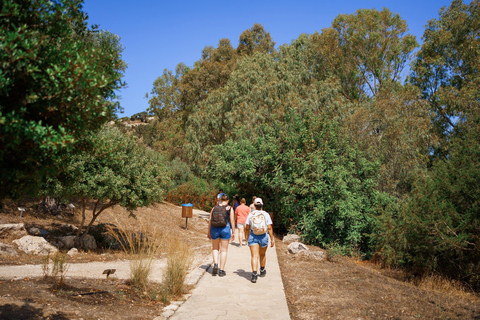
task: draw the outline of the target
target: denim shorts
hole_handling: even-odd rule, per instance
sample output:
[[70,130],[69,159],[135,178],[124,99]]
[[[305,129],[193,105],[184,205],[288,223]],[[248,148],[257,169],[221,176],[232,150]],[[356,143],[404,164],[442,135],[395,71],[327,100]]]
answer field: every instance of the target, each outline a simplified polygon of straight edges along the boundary
[[219,238],[223,240],[229,240],[231,237],[231,228],[229,223],[224,227],[211,227],[211,239],[214,240],[218,239]]
[[268,233],[266,233],[262,235],[256,235],[251,232],[248,238],[248,246],[251,246],[257,244],[261,247],[263,248],[268,246]]

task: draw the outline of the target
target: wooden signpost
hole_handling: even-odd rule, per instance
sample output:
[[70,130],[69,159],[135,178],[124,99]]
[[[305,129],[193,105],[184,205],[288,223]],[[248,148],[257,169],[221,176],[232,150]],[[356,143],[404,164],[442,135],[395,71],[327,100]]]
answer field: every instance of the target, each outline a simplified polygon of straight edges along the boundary
[[187,204],[182,204],[182,217],[186,218],[186,229],[188,229],[188,218],[192,218],[193,214],[193,204],[189,203],[185,203]]

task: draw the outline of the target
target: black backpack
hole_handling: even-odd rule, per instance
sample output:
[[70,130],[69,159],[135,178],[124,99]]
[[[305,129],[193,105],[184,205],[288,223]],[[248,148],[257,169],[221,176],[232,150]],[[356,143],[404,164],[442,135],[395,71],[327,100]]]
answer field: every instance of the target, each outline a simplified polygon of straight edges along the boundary
[[231,208],[230,206],[223,206],[217,205],[213,208],[212,212],[211,221],[211,225],[214,227],[223,227],[227,226],[229,216],[229,212]]

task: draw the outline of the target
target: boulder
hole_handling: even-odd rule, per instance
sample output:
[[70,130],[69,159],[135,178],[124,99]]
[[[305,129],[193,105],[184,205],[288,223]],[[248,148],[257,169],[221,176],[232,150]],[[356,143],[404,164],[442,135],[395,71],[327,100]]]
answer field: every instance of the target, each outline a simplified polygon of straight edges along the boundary
[[74,225],[70,224],[64,224],[61,226],[61,230],[64,232],[69,233],[76,232],[78,229],[79,228]]
[[87,234],[81,238],[81,247],[86,250],[94,250],[98,247],[97,246],[95,239],[92,235],[88,234]]
[[300,242],[293,242],[288,245],[288,252],[292,254],[296,254],[303,251],[310,251],[310,250],[307,246]]
[[0,256],[18,256],[18,254],[14,248],[10,245],[2,243],[0,243]]
[[289,244],[293,242],[300,242],[300,236],[295,234],[288,234],[284,236],[282,241],[286,244]]
[[72,257],[78,254],[79,253],[78,250],[79,249],[73,248],[71,249],[67,252],[68,257],[69,256]]
[[35,236],[41,236],[42,234],[40,229],[36,227],[31,227],[30,229],[29,227],[28,233]]
[[53,246],[42,237],[32,236],[29,235],[13,241],[13,243],[17,245],[19,249],[23,251],[28,254],[46,255],[55,253],[59,250]]
[[70,235],[71,236],[67,236],[59,237],[59,239],[62,243],[64,248],[69,249],[70,249],[74,247],[74,243],[76,238],[76,236]]
[[17,224],[1,224],[0,227],[0,238],[4,238],[11,237],[18,238],[28,235],[27,231],[26,231],[23,223],[19,223]]

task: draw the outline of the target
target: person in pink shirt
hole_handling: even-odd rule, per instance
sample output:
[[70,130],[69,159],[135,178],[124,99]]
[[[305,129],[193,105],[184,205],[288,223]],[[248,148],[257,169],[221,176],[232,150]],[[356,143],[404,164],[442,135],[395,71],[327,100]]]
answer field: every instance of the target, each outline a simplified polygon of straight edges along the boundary
[[246,204],[246,200],[243,197],[240,201],[240,205],[236,208],[235,213],[237,223],[238,233],[239,242],[240,248],[243,244],[243,240],[247,241],[247,239],[245,233],[245,224],[247,217],[251,210]]

